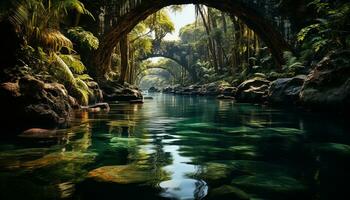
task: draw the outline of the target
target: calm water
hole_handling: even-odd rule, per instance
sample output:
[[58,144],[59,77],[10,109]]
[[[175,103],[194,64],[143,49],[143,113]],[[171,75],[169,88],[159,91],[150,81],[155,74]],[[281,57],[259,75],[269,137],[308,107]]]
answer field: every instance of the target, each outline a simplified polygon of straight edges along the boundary
[[0,199],[133,199],[332,199],[336,196],[348,193],[347,184],[349,179],[350,141],[349,126],[345,118],[337,118],[332,115],[321,116],[288,110],[280,110],[248,104],[236,104],[230,101],[223,101],[202,97],[192,97],[165,95],[158,94],[153,100],[148,100],[142,105],[119,104],[111,105],[110,113],[77,113],[71,128],[58,131],[54,134],[37,137],[20,137],[13,139],[1,139],[0,148]]

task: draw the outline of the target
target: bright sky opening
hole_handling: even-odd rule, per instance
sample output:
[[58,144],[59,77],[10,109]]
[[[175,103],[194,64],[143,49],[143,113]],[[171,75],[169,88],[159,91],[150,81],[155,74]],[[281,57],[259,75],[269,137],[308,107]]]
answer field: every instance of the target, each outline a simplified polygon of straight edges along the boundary
[[187,4],[189,5],[184,5],[183,10],[179,12],[173,13],[175,12],[169,12],[169,15],[175,26],[175,31],[171,34],[167,34],[165,38],[163,39],[168,40],[179,40],[179,33],[180,29],[188,24],[193,23],[195,20],[195,9],[193,4]]

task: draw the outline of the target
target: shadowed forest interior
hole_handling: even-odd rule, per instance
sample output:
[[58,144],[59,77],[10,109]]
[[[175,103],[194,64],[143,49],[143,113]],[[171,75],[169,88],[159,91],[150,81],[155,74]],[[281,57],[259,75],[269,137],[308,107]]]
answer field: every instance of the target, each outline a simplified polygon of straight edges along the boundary
[[350,178],[350,130],[348,114],[350,107],[350,6],[349,0],[93,0],[0,0],[0,101],[3,106],[0,135],[0,199],[166,199],[187,199],[316,200],[338,199],[348,196],[347,182]]

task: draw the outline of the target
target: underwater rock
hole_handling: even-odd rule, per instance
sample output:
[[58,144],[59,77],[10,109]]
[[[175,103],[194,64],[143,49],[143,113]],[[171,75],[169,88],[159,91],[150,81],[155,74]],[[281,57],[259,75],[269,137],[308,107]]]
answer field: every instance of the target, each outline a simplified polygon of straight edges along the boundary
[[48,153],[50,149],[44,149],[28,149],[5,152],[1,154],[7,161],[2,167],[9,169],[20,169],[20,168],[28,170],[33,170],[41,168],[46,167],[52,166],[64,163],[79,164],[86,164],[91,162],[95,159],[96,153],[83,153],[78,151],[64,152],[60,152]]
[[302,199],[306,192],[307,188],[304,184],[297,180],[291,177],[285,176],[256,175],[252,176],[248,175],[249,176],[243,176],[236,178],[232,180],[232,185],[236,186],[254,194],[265,196],[275,199],[292,199],[296,198],[298,199]]
[[95,169],[89,172],[88,177],[98,181],[105,182],[111,182],[121,184],[143,183],[150,181],[153,179],[151,172],[133,165],[118,165],[114,166],[106,166]]
[[250,196],[242,190],[238,188],[228,185],[223,185],[223,186],[216,188],[215,188],[211,191],[209,193],[208,199],[217,200],[217,199],[222,200],[233,200],[231,199],[238,200],[249,200],[250,198]]
[[21,134],[18,136],[22,137],[26,137],[41,138],[46,138],[55,137],[57,130],[44,129],[38,128],[33,128],[26,130]]

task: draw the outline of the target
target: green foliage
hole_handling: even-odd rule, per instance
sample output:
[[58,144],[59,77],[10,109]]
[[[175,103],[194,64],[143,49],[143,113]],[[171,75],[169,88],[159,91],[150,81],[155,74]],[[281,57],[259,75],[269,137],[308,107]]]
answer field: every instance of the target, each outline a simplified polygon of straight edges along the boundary
[[86,68],[82,62],[80,60],[79,56],[75,55],[65,54],[60,54],[59,56],[65,63],[65,64],[69,66],[69,67],[74,73],[81,74],[86,70]]
[[34,47],[42,47],[46,51],[58,52],[64,47],[72,50],[72,43],[64,35],[59,32],[59,27],[60,23],[64,20],[64,17],[68,15],[69,11],[73,10],[79,13],[86,14],[92,16],[85,8],[83,4],[78,0],[18,0],[14,2],[15,8],[13,13],[10,17],[10,21],[14,24],[17,25],[23,29],[22,31],[24,34],[29,44]]
[[76,90],[78,97],[78,101],[83,105],[88,105],[89,103],[89,96],[92,95],[93,95],[93,93],[86,83],[87,82],[85,82],[79,78],[77,78],[75,79],[76,83]]
[[70,95],[77,99],[78,102],[83,105],[88,105],[89,101],[89,96],[93,94],[91,90],[84,81],[88,81],[90,77],[87,75],[81,75],[76,77],[73,73],[70,68],[65,62],[64,60],[65,59],[70,56],[63,56],[64,59],[61,58],[62,56],[63,55],[57,56],[59,55],[54,54],[54,58],[56,59],[52,64],[50,70],[51,68],[51,73],[59,82],[64,84]]
[[72,27],[74,28],[70,28],[67,32],[69,38],[82,49],[86,48],[90,50],[95,50],[97,49],[99,45],[99,41],[97,37],[94,36],[91,32],[87,31],[86,31],[81,27]]
[[324,56],[326,53],[333,49],[341,49],[348,48],[349,46],[346,39],[345,39],[350,32],[348,28],[349,28],[350,24],[349,22],[350,18],[350,2],[344,3],[328,2],[324,2],[320,0],[314,0],[308,5],[315,9],[319,17],[314,21],[314,23],[307,26],[300,31],[297,36],[298,41],[303,43],[303,49],[311,49],[316,54],[320,55],[320,57]]
[[283,70],[288,73],[295,75],[303,69],[304,67],[302,63],[303,62],[298,61],[298,58],[294,56],[292,52],[286,51],[285,51],[283,55],[286,64],[284,65],[283,66]]
[[155,40],[159,40],[158,41],[162,39],[166,36],[166,34],[173,32],[175,29],[174,23],[171,20],[166,10],[164,9],[161,10],[150,16],[143,22],[150,30],[153,30],[154,34]]
[[55,61],[53,62],[51,67],[51,71],[55,78],[57,79],[64,84],[67,88],[68,89],[76,86],[76,83],[74,75],[67,64],[64,61],[61,57],[56,54],[54,54]]

